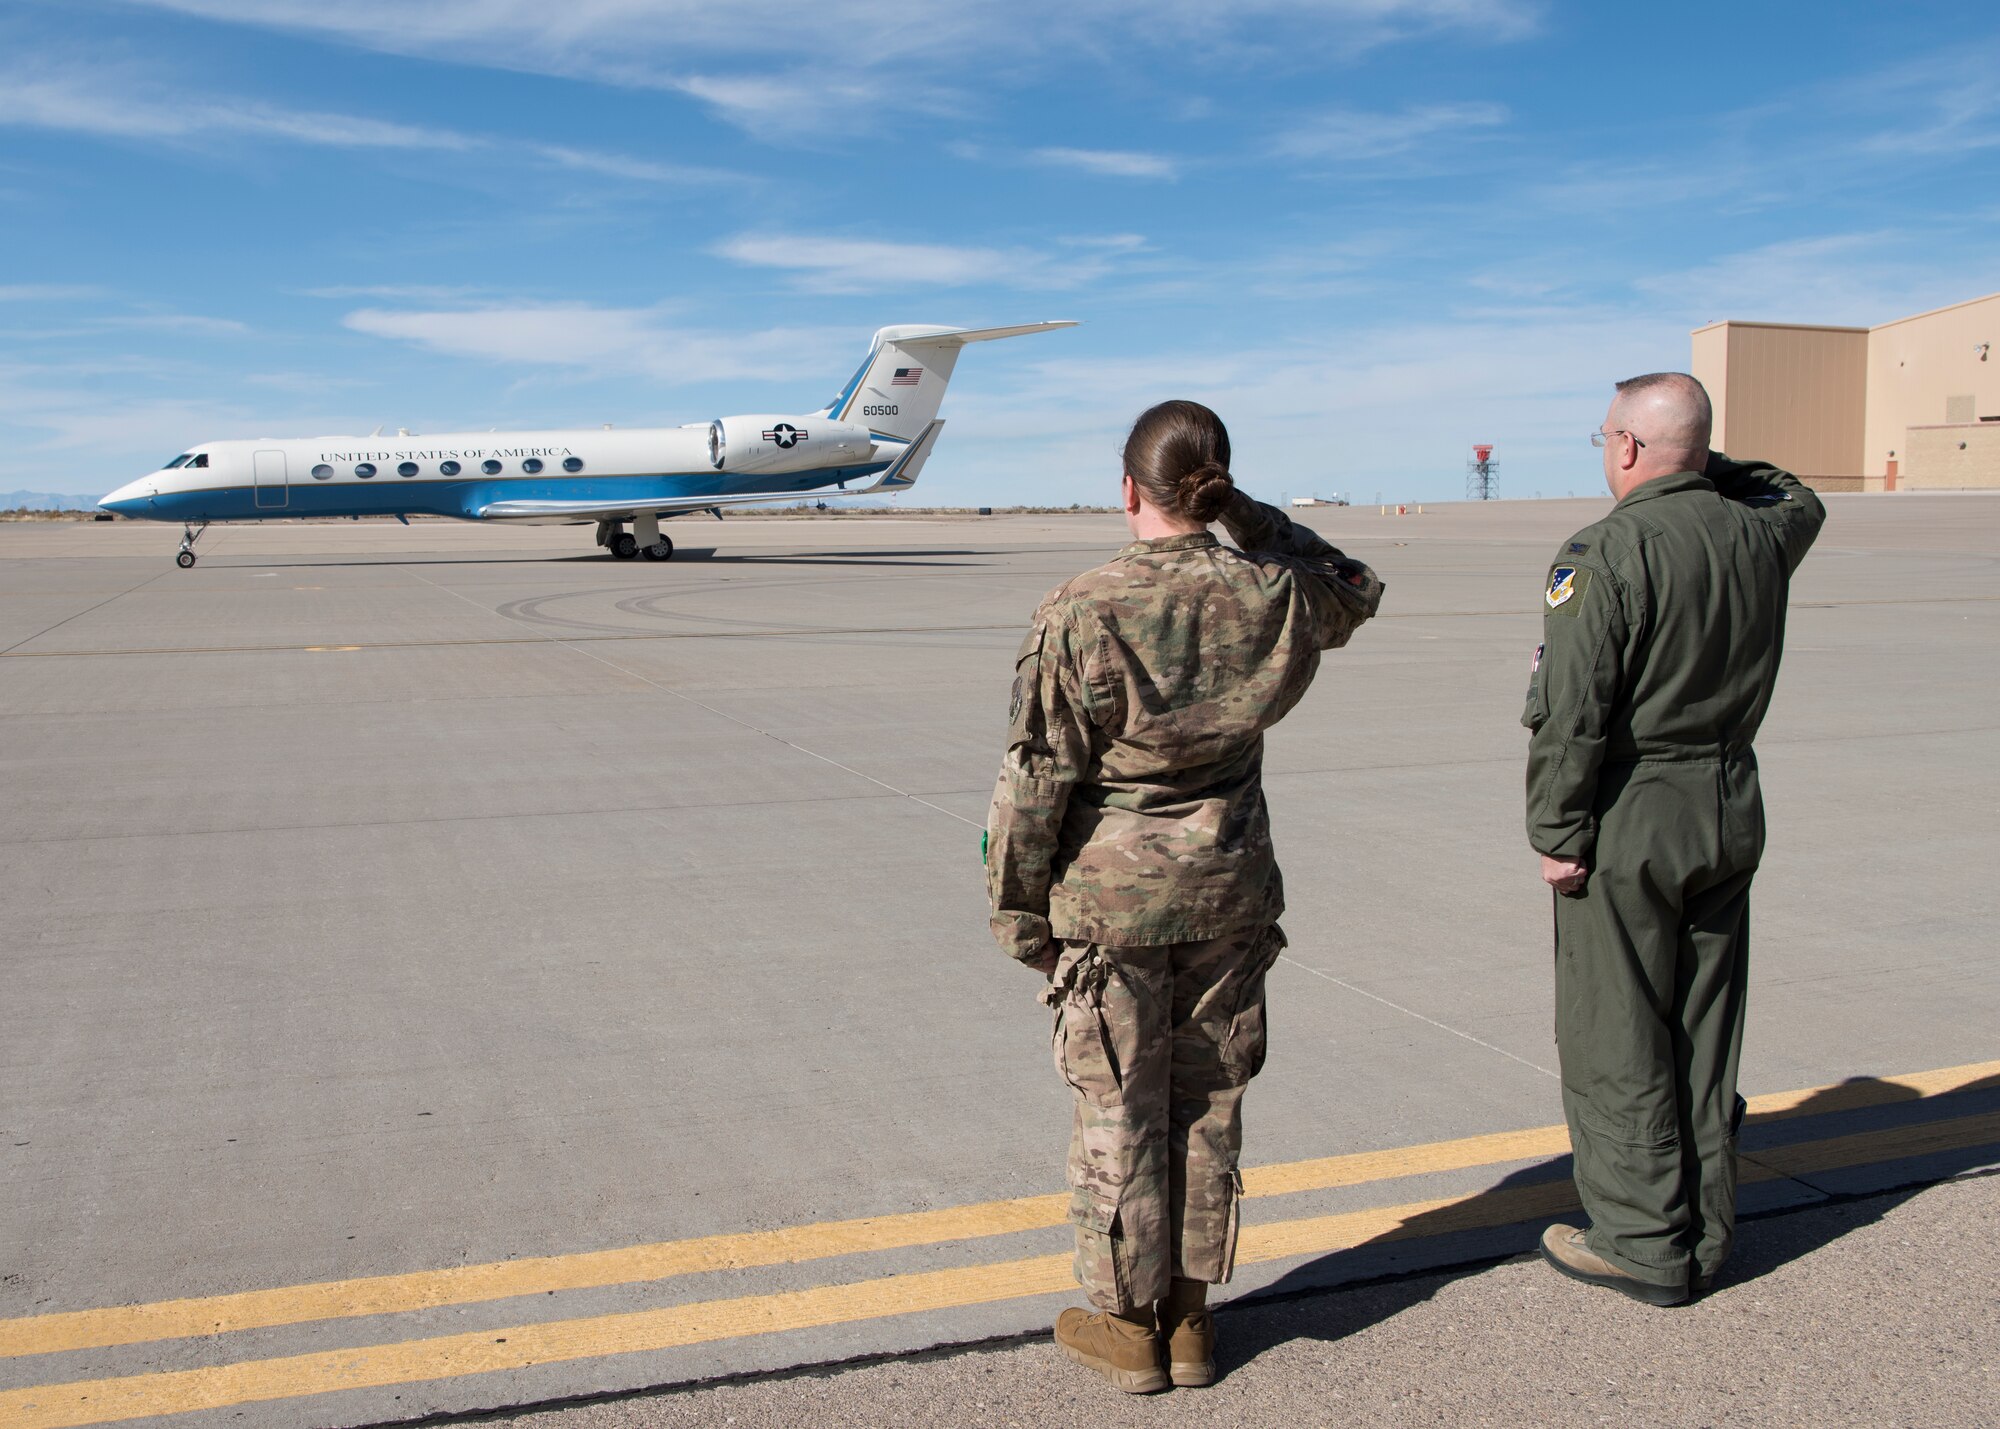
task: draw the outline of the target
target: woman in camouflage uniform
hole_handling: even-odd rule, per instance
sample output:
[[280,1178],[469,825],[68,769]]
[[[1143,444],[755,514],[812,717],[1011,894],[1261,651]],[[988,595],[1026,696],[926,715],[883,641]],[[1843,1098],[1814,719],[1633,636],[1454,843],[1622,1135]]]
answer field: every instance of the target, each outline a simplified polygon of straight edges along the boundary
[[[1241,1094],[1264,1060],[1264,976],[1282,949],[1282,891],[1261,784],[1263,734],[1298,702],[1317,670],[1321,650],[1339,647],[1378,607],[1383,586],[1369,569],[1232,485],[1227,430],[1209,408],[1175,400],[1142,413],[1123,448],[1123,501],[1134,543],[1043,599],[1017,660],[1008,745],[990,814],[988,869],[993,931],[1007,953],[1049,976],[1056,1064],[1076,1096],[1069,1166],[1078,1278],[1098,1311],[1065,1310],[1055,1331],[1064,1352],[1132,1393],[1212,1382],[1214,1337],[1206,1286],[1228,1281],[1236,1243]],[[1206,526],[1219,519],[1237,548],[1221,545]]]

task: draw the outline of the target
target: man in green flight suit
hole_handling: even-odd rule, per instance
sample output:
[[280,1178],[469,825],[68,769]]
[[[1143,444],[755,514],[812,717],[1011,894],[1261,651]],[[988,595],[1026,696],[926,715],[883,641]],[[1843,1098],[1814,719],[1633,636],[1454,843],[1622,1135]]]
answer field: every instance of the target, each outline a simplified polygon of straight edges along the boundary
[[1532,732],[1527,773],[1527,831],[1556,897],[1556,1028],[1576,1184],[1590,1227],[1551,1226],[1541,1254],[1559,1272],[1661,1306],[1705,1290],[1731,1249],[1735,1217],[1736,1141],[1744,1107],[1736,1089],[1747,989],[1749,891],[1766,833],[1752,744],[1769,705],[1781,657],[1790,578],[1824,523],[1824,505],[1791,474],[1710,453],[1710,399],[1691,375],[1660,372],[1623,381],[1594,440],[1616,505],[1607,516],[1561,545],[1544,589],[1544,628],[1523,722]]

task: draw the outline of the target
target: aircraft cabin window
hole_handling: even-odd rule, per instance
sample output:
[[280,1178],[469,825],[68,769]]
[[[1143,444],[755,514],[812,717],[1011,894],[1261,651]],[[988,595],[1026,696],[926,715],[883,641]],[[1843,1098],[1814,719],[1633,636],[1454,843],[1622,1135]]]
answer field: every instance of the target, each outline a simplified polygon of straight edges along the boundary
[[417,463],[406,461],[399,464],[397,468],[398,475],[405,478],[417,476],[419,469]]
[[328,464],[317,464],[312,469],[311,474],[314,479],[323,481],[332,479],[335,470]]
[[355,475],[362,479],[368,479],[376,476],[376,467],[371,463],[360,463],[354,469]]
[[539,473],[543,468],[542,460],[535,458],[528,458],[523,461],[522,466],[523,471],[530,474]]
[[209,464],[209,457],[207,453],[201,453],[193,456],[187,465],[191,468],[207,468]]
[[191,454],[179,454],[162,468],[162,470],[170,470],[179,468],[188,462]]
[[450,460],[446,460],[440,463],[440,473],[446,476],[457,476],[461,470],[460,462]]
[[498,475],[502,470],[502,462],[492,459],[486,459],[482,464],[482,471],[488,475]]
[[580,472],[584,465],[582,458],[570,457],[563,461],[563,469],[567,472],[573,473]]

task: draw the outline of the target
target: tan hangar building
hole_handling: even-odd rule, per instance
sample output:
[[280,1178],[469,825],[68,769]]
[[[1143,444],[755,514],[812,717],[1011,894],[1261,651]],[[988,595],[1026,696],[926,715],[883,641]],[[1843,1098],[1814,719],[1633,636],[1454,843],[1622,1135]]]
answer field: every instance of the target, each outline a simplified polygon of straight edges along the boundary
[[2000,293],[1867,328],[1721,321],[1693,331],[1691,372],[1709,389],[1715,408],[1714,446],[1731,454],[1767,459],[1800,475],[1818,489],[1835,491],[2000,488],[2000,355]]

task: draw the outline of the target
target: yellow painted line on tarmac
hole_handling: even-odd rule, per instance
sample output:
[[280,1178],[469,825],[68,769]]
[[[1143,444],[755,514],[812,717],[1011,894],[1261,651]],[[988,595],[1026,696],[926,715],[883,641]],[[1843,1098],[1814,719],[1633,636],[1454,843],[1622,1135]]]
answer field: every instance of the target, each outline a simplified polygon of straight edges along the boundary
[[1878,1106],[1948,1094],[1988,1084],[2000,1085],[2000,1060],[1882,1078],[1860,1077],[1823,1087],[1749,1098],[1750,1120],[1761,1122]]
[[[2000,1142],[2000,1113],[1989,1113],[1763,1149],[1741,1159],[1769,1170],[1769,1178],[1804,1175]],[[1768,1179],[1761,1175],[1751,1178],[1746,1164],[1738,1179]]]
[[[1046,1229],[1065,1223],[1069,1197],[1055,1194],[923,1211],[593,1251],[0,1320],[0,1359],[482,1302],[519,1296],[660,1280],[682,1275],[792,1263]],[[1260,1167],[1244,1172],[1246,1196],[1263,1197],[1349,1186],[1563,1154],[1569,1149],[1566,1128],[1554,1126]],[[1752,1116],[1763,1120],[1900,1102],[1961,1090],[2000,1077],[2000,1060],[1887,1078],[1872,1078],[1750,1099]]]
[[[783,1292],[175,1371],[0,1391],[0,1423],[14,1429],[67,1429],[139,1418],[506,1371],[1011,1300],[1067,1291],[1072,1285],[1069,1255],[1046,1256]],[[1334,1253],[1372,1243],[1499,1227],[1576,1208],[1571,1183],[1555,1182],[1244,1227],[1237,1261],[1247,1264]],[[1743,1182],[1778,1179],[1794,1168],[1821,1170],[2000,1142],[2000,1112],[1800,1144],[1743,1169]]]
[[470,1303],[559,1290],[595,1288],[721,1270],[764,1266],[989,1236],[1060,1225],[1066,1216],[1068,1196],[1050,1195],[971,1206],[717,1236],[602,1251],[501,1262],[0,1321],[0,1357],[37,1354]]

